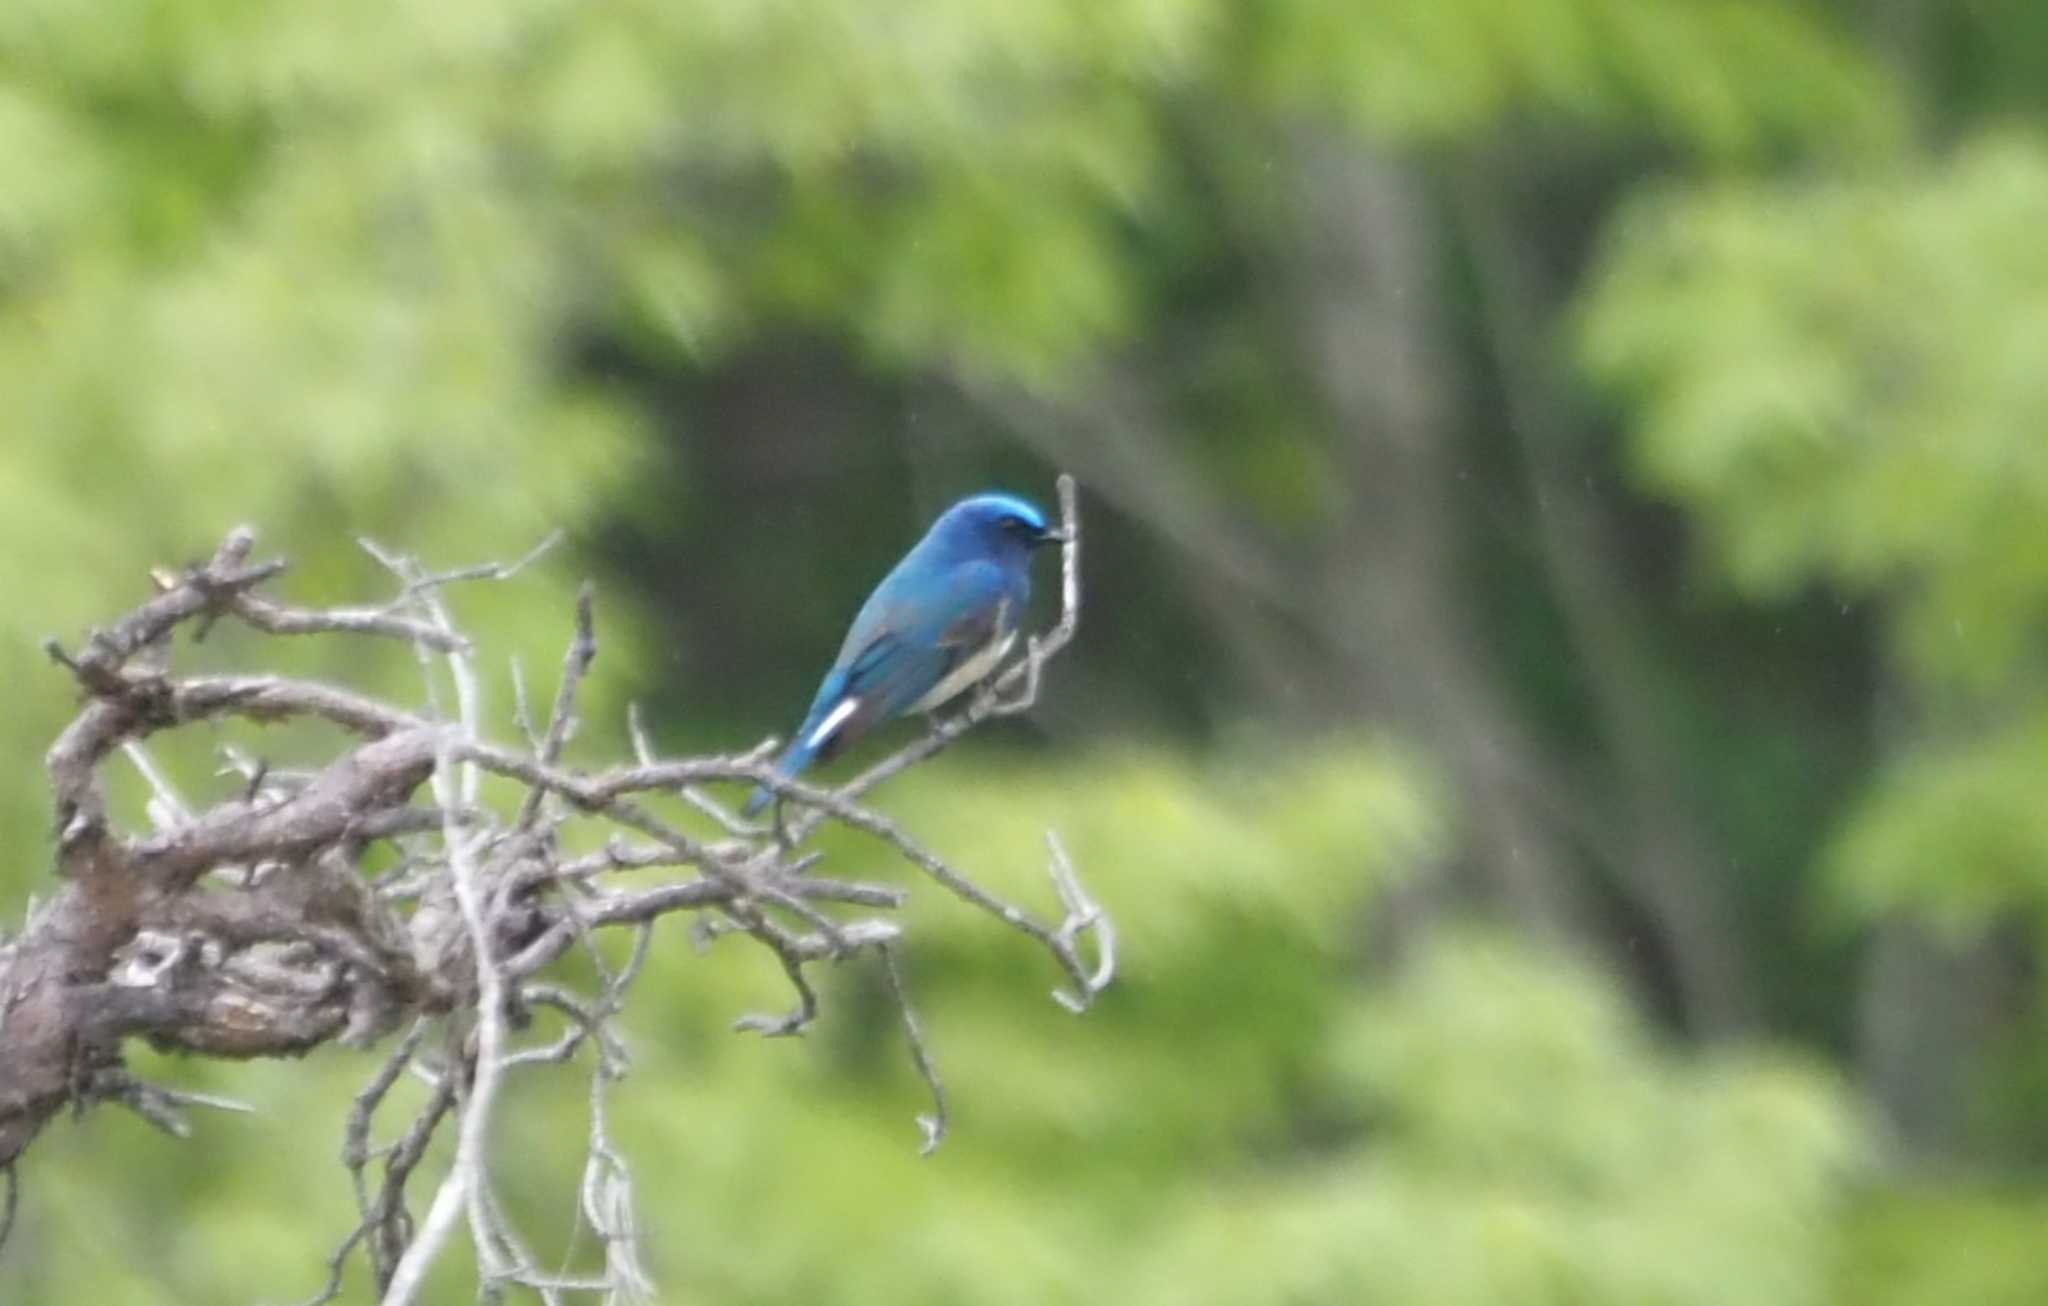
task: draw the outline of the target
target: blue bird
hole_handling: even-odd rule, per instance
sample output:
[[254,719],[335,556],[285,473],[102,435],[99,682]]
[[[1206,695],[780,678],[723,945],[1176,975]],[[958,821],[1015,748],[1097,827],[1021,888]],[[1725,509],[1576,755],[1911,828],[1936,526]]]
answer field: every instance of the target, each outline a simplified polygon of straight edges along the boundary
[[[874,727],[909,712],[933,710],[992,672],[1013,643],[1030,596],[1030,560],[1035,549],[1066,539],[1031,502],[1013,496],[990,493],[967,498],[949,508],[874,590],[855,618],[806,715],[774,767],[782,776],[795,777],[815,762],[826,761]],[[742,811],[751,818],[772,799],[766,786],[755,788]]]

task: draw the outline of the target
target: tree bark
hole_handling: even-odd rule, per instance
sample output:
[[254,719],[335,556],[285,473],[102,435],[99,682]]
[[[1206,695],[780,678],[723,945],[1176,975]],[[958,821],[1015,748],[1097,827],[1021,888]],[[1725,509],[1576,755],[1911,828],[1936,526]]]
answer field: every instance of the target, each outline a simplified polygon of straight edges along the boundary
[[1347,140],[1306,129],[1295,134],[1289,172],[1301,219],[1299,255],[1284,289],[1305,362],[1339,435],[1347,508],[1318,568],[1319,601],[1331,642],[1348,657],[1358,710],[1389,715],[1449,767],[1470,842],[1465,863],[1471,876],[1522,920],[1541,929],[1561,932],[1584,926],[1586,911],[1569,869],[1573,856],[1559,813],[1569,800],[1555,790],[1550,765],[1499,688],[1470,615],[1455,545],[1459,528],[1451,483],[1452,373],[1437,311],[1442,250],[1439,226],[1414,169]]

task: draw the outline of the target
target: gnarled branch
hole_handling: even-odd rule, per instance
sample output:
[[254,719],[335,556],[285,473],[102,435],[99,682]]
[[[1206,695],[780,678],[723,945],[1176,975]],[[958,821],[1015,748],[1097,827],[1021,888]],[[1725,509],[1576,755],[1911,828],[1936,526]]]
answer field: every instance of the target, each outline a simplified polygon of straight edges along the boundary
[[[508,580],[536,557],[439,572],[365,543],[398,576],[399,594],[383,605],[307,609],[260,593],[284,564],[250,562],[254,534],[238,528],[203,565],[151,575],[157,592],[76,649],[48,645],[84,698],[45,758],[56,816],[58,889],[0,949],[0,1163],[11,1220],[17,1166],[43,1124],[62,1108],[114,1101],[181,1130],[180,1107],[235,1105],[140,1082],[122,1066],[126,1039],[229,1059],[295,1055],[332,1040],[365,1046],[407,1028],[349,1111],[341,1151],[360,1219],[332,1256],[319,1303],[338,1295],[347,1259],[360,1249],[386,1302],[408,1302],[444,1241],[466,1223],[486,1283],[524,1283],[549,1301],[586,1289],[629,1300],[650,1290],[636,1247],[630,1168],[604,1129],[604,1093],[627,1069],[613,1026],[663,915],[694,913],[704,938],[743,933],[778,958],[797,999],[787,1014],[739,1017],[738,1028],[795,1035],[820,1014],[808,967],[869,952],[881,967],[934,1110],[920,1119],[928,1151],[944,1136],[947,1097],[901,972],[903,887],[818,874],[811,838],[828,823],[857,829],[941,888],[1043,946],[1069,981],[1054,997],[1082,1011],[1114,975],[1114,936],[1105,913],[1083,891],[1057,838],[1049,836],[1050,870],[1063,915],[1054,922],[996,896],[862,800],[879,783],[929,758],[977,724],[1030,706],[1047,663],[1070,642],[1079,624],[1079,521],[1073,483],[1060,478],[1066,534],[1060,619],[953,718],[836,789],[785,778],[771,768],[768,745],[728,755],[659,759],[632,715],[632,758],[591,770],[564,761],[576,733],[578,699],[598,652],[592,591],[583,587],[549,716],[536,727],[519,682],[519,746],[493,741],[478,718],[474,644],[452,622],[444,597],[454,582]],[[577,1206],[605,1243],[602,1269],[564,1278],[539,1269],[491,1188],[489,1118],[506,1075],[568,1061],[594,1047],[589,1152]],[[196,639],[224,618],[266,635],[394,639],[417,650],[433,710],[418,713],[348,688],[272,674],[181,674],[172,647],[182,627]],[[223,793],[176,787],[142,745],[152,735],[219,720],[321,722],[339,732],[335,751],[312,767],[290,771],[232,752]],[[100,769],[119,752],[140,768],[155,794],[150,829],[120,830],[107,812]],[[413,1225],[406,1189],[433,1136],[453,1120],[458,1145],[422,1224]],[[768,785],[794,814],[777,830],[752,826],[711,794],[718,784]],[[377,1118],[399,1077],[429,1079],[430,1097],[392,1143],[375,1144]],[[596,993],[574,993],[543,974],[581,945],[601,980]],[[631,960],[614,967],[597,940],[614,929],[633,933]],[[372,881],[361,866],[373,847],[396,850],[396,867]],[[513,782],[505,811],[483,800],[483,775]],[[527,1043],[535,1016],[563,1022],[558,1035]]]

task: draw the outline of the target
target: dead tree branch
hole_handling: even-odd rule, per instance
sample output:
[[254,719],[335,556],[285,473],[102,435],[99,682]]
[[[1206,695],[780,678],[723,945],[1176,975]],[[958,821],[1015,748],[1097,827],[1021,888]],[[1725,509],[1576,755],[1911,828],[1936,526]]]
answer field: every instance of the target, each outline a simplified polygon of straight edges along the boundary
[[[519,1283],[549,1302],[588,1292],[622,1303],[651,1297],[632,1205],[632,1171],[605,1129],[605,1095],[629,1065],[615,1026],[663,916],[696,915],[702,938],[744,934],[778,959],[795,997],[787,1013],[739,1016],[737,1029],[796,1035],[821,1014],[810,966],[875,953],[933,1108],[919,1119],[927,1152],[945,1136],[947,1095],[904,980],[899,910],[913,890],[821,873],[809,842],[827,824],[862,831],[883,854],[1043,947],[1066,976],[1059,1002],[1083,1011],[1114,976],[1114,932],[1053,835],[1047,839],[1058,920],[997,897],[862,800],[879,783],[931,757],[978,724],[1031,706],[1047,663],[1071,641],[1079,624],[1079,520],[1073,483],[1062,477],[1059,496],[1065,529],[1061,616],[957,716],[835,789],[780,777],[767,749],[663,760],[630,713],[631,758],[592,770],[564,760],[577,736],[579,698],[599,651],[591,587],[580,590],[550,714],[536,726],[518,681],[517,746],[496,742],[480,720],[477,651],[448,611],[452,584],[513,578],[556,541],[516,561],[437,571],[365,541],[398,580],[387,603],[310,609],[262,593],[284,564],[252,561],[253,533],[238,528],[204,564],[152,574],[155,594],[72,649],[47,644],[83,699],[44,759],[54,807],[57,889],[0,948],[0,1243],[15,1215],[18,1167],[43,1125],[61,1110],[115,1102],[182,1134],[185,1107],[238,1104],[141,1082],[123,1067],[126,1040],[221,1058],[296,1056],[332,1041],[367,1047],[405,1030],[355,1099],[342,1128],[341,1157],[359,1220],[333,1252],[316,1305],[339,1297],[350,1258],[360,1252],[383,1302],[410,1303],[442,1247],[466,1226],[487,1291]],[[508,1076],[573,1060],[588,1047],[592,1057],[588,1148],[574,1216],[602,1242],[602,1260],[587,1270],[540,1268],[491,1187],[492,1114]],[[225,618],[266,636],[390,639],[417,651],[431,708],[415,712],[352,689],[270,673],[186,674],[173,665],[180,632],[195,641]],[[334,732],[330,753],[291,770],[233,749],[216,777],[172,777],[145,746],[150,737],[201,723],[322,723]],[[109,815],[101,771],[118,754],[138,768],[150,789],[147,829],[124,829]],[[749,825],[714,795],[724,785],[775,789],[791,816],[776,832]],[[455,1153],[416,1226],[407,1191],[433,1137],[452,1122]],[[379,1117],[408,1075],[426,1080],[429,1094],[393,1139],[377,1142]],[[581,994],[544,975],[576,947],[586,948],[600,982]],[[623,929],[633,942],[622,964],[601,940]],[[372,850],[396,865],[373,880],[362,869]]]

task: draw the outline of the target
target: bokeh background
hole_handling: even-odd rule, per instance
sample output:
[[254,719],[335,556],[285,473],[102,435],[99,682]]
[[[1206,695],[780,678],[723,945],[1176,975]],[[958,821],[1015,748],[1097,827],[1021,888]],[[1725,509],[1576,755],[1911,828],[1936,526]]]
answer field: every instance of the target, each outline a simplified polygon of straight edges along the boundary
[[[953,495],[994,484],[1048,498],[1057,469],[1082,479],[1089,546],[1085,630],[1038,709],[888,787],[879,802],[959,863],[1036,902],[1042,828],[1058,828],[1124,930],[1124,982],[1078,1022],[1046,1000],[1051,968],[1023,941],[926,893],[912,907],[911,975],[958,1114],[939,1156],[915,1155],[921,1096],[875,974],[834,971],[823,1023],[802,1043],[730,1035],[732,1016],[783,1000],[773,965],[732,942],[696,953],[672,922],[627,1019],[638,1067],[612,1098],[668,1303],[1385,1303],[1389,1306],[1994,1306],[2048,1301],[2048,221],[2048,7],[2035,0],[460,0],[6,0],[0,25],[0,904],[15,923],[50,862],[39,760],[72,695],[37,650],[137,598],[148,566],[199,558],[241,520],[296,563],[283,592],[313,602],[382,594],[359,534],[445,564],[516,555],[556,526],[569,543],[523,580],[460,594],[508,737],[507,658],[548,683],[577,579],[598,578],[603,644],[579,756],[616,757],[624,703],[641,701],[665,751],[735,748],[788,725],[866,587]],[[0,1266],[7,1303],[284,1301],[311,1294],[352,1209],[337,1158],[342,1109],[372,1061],[333,1050],[290,1065],[142,1061],[152,1074],[254,1101],[179,1144],[114,1111],[55,1125],[26,1159],[22,1223]],[[572,1070],[514,1091],[500,1119],[500,1183],[543,1250],[572,1250],[585,1083]],[[416,698],[412,661],[330,641],[282,650],[228,637],[206,657],[271,661]],[[202,741],[166,760],[195,797],[215,788]],[[869,846],[837,844],[833,867],[897,875]],[[457,1263],[440,1300],[470,1300]]]

